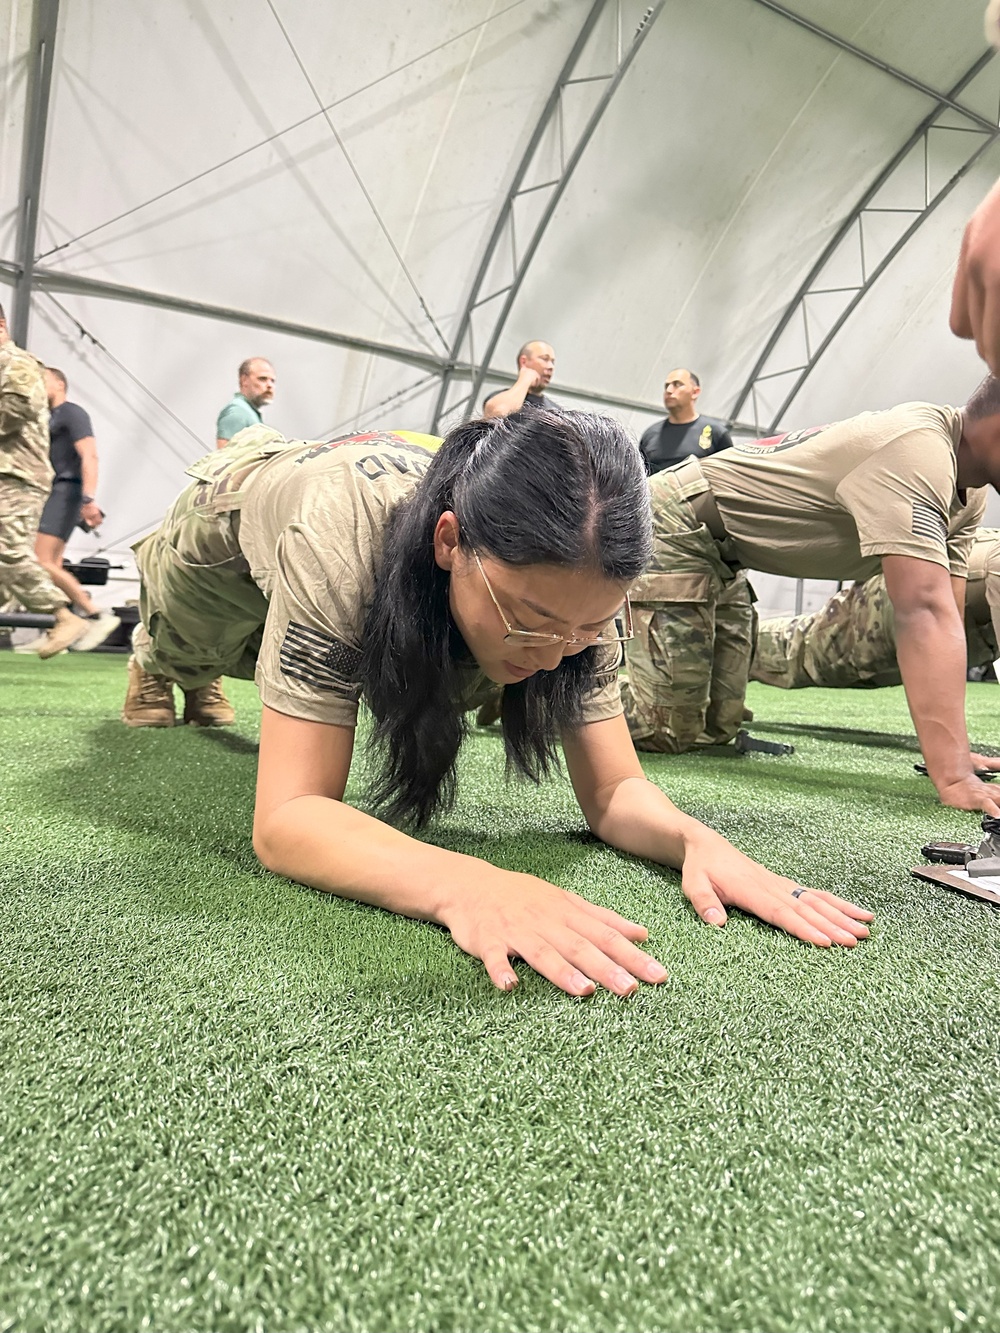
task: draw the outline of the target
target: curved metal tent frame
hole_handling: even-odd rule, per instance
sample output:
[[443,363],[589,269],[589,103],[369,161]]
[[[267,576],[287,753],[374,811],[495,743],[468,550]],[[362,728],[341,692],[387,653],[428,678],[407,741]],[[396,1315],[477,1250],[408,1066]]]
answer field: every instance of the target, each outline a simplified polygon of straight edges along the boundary
[[[576,166],[627,71],[664,6],[666,0],[660,0],[645,13],[626,52],[622,53],[620,0],[616,0],[617,20],[617,66],[611,73],[582,79],[572,77],[603,11],[610,6],[610,0],[595,0],[528,140],[528,144],[517,167],[484,250],[458,325],[432,417],[431,431],[436,431],[441,419],[459,407],[474,405],[487,375],[498,342],[531,263]],[[504,301],[488,332],[485,350],[473,371],[471,388],[451,407],[446,407],[447,392],[462,350],[468,340],[470,362],[475,366],[472,323],[475,311],[502,297]],[[568,86],[579,83],[607,83],[570,152],[566,155],[562,132],[562,94]],[[518,253],[514,212],[518,199],[541,190],[549,191],[543,211],[520,257]],[[553,178],[531,185],[524,185],[547,132],[552,125],[559,129],[560,170]],[[483,296],[490,270],[506,240],[510,247],[510,280]]]
[[34,0],[29,71],[26,87],[25,139],[19,190],[13,306],[11,328],[14,341],[21,345],[26,345],[30,313],[40,202],[41,183],[60,0]]
[[[995,57],[995,50],[986,50],[946,94],[939,92],[777,4],[772,0],[754,1],[863,60],[935,101],[935,106],[858,199],[810,269],[783,312],[750,373],[734,400],[730,417],[737,419],[749,398],[752,406],[752,429],[755,434],[767,434],[777,429],[786,411],[846,321],[899,252],[1000,134],[1000,127],[957,100],[959,95]],[[881,208],[873,203],[922,141],[924,148],[924,200],[917,208]],[[932,195],[930,188],[930,135],[934,130],[971,133],[975,138],[960,168]],[[912,221],[872,268],[866,263],[864,217],[878,213],[912,214]],[[836,287],[820,287],[823,272],[855,230],[861,281]],[[808,298],[844,294],[846,303],[822,338],[814,346],[809,325]],[[767,369],[778,344],[797,316],[801,316],[801,335],[805,358],[802,364],[785,365],[780,369]],[[758,388],[765,382],[793,377],[778,407],[770,413],[768,423],[762,425],[758,408]],[[938,123],[950,111],[970,123],[964,130]]]
[[[27,85],[15,262],[0,263],[0,272],[14,284],[12,329],[16,338],[25,342],[32,296],[35,291],[78,291],[290,333],[308,340],[334,344],[407,364],[441,376],[441,384],[434,412],[434,426],[457,405],[474,402],[487,375],[505,384],[513,380],[510,374],[489,365],[522,282],[572,173],[619,84],[666,2],[660,0],[647,10],[627,50],[622,52],[620,0],[615,0],[618,18],[617,64],[611,73],[574,81],[573,72],[611,0],[594,0],[532,133],[493,226],[447,355],[442,356],[229,307],[210,306],[179,297],[71,275],[37,266],[36,248],[43,160],[59,0],[34,0],[29,75]],[[798,376],[770,423],[775,426],[847,318],[903,246],[1000,133],[998,126],[956,100],[992,57],[988,51],[944,94],[773,0],[748,0],[791,22],[934,101],[933,109],[851,209],[783,312],[732,407],[734,419],[765,378]],[[937,129],[956,129],[936,122],[949,111],[964,118],[975,136],[974,146],[961,168],[920,209],[908,209],[915,219],[875,267],[864,271],[862,282],[845,289],[850,299],[833,326],[814,348],[808,334],[806,301],[821,291],[812,285],[854,227],[860,230],[874,200],[919,141]],[[605,85],[584,127],[555,178],[524,186],[545,134],[558,122],[563,90],[576,81]],[[513,212],[517,199],[542,189],[550,191],[540,218],[522,255],[512,254],[512,282],[482,297],[481,293],[507,232],[513,241]],[[805,363],[769,375],[766,364],[798,313],[808,345]],[[504,302],[491,327],[483,356],[475,359],[470,341],[475,310],[503,296]],[[657,404],[561,386],[571,398],[654,412]],[[471,390],[448,410],[445,402],[449,385],[458,377],[471,380]],[[759,429],[757,412],[752,427],[736,422],[738,429]],[[469,358],[461,359],[462,347],[469,342]]]

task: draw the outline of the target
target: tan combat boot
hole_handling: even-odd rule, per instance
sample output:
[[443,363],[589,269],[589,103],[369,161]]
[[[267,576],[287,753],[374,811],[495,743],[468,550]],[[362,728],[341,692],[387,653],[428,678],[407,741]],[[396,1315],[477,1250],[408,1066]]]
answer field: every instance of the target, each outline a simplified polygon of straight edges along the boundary
[[172,683],[165,677],[145,672],[133,656],[129,658],[128,673],[128,688],[120,719],[128,726],[135,727],[151,726],[156,727],[172,727],[175,722],[175,713]]
[[55,613],[55,624],[32,647],[39,658],[47,659],[63,651],[87,633],[88,623],[76,615],[67,607],[61,607]]
[[235,711],[222,691],[221,680],[217,679],[206,686],[184,691],[184,707],[183,722],[206,727],[231,725],[235,720]]

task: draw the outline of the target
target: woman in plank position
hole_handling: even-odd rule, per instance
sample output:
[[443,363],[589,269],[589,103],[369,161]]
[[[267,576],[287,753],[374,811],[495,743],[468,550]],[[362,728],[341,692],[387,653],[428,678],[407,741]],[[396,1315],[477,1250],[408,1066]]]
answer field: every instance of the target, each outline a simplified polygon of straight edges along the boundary
[[[508,767],[536,782],[554,767],[560,742],[577,799],[591,830],[609,846],[681,869],[683,890],[705,922],[722,926],[728,905],[742,908],[814,945],[852,945],[866,936],[871,914],[826,892],[806,889],[754,863],[719,835],[683,813],[642,773],[623,717],[617,678],[622,638],[632,632],[627,590],[651,554],[648,489],[640,454],[615,422],[597,415],[540,413],[461,425],[433,453],[402,431],[314,445],[288,441],[264,427],[251,428],[189,470],[195,479],[169,511],[160,529],[135,548],[144,586],[123,719],[131,725],[172,725],[174,683],[191,692],[225,674],[256,678],[263,705],[253,837],[263,865],[298,882],[445,926],[462,949],[481,960],[498,988],[516,985],[511,959],[518,956],[565,991],[581,997],[601,985],[622,996],[665,977],[665,968],[638,947],[648,937],[644,927],[544,880],[424,843],[411,834],[454,799],[456,762],[471,711],[502,691],[502,724]],[[370,741],[375,767],[369,814],[344,802],[360,698],[375,717]]]

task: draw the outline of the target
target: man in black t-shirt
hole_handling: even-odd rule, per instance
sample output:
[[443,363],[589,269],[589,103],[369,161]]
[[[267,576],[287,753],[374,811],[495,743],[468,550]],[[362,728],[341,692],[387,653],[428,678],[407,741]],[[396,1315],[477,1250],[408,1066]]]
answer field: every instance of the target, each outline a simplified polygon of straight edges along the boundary
[[668,415],[664,420],[655,423],[644,432],[640,444],[648,475],[652,475],[691,456],[703,458],[732,446],[732,440],[724,422],[698,414],[696,403],[701,391],[699,378],[686,368],[669,372],[664,387],[664,402]]
[[84,634],[72,643],[73,651],[89,651],[103,642],[120,624],[119,618],[109,613],[102,613],[84,588],[63,565],[63,556],[68,539],[79,522],[89,529],[99,525],[104,515],[95,501],[98,472],[97,448],[89,415],[83,408],[67,400],[67,381],[62,371],[46,367],[44,376],[49,406],[50,459],[55,474],[52,490],[42,512],[35,544],[35,556],[54,582],[70,599],[74,609],[91,623]]
[[489,396],[484,400],[483,415],[487,418],[508,416],[517,411],[549,410],[559,412],[560,408],[553,400],[545,396],[544,391],[549,385],[554,371],[555,353],[549,344],[535,340],[524,344],[518,354],[518,377],[513,385]]

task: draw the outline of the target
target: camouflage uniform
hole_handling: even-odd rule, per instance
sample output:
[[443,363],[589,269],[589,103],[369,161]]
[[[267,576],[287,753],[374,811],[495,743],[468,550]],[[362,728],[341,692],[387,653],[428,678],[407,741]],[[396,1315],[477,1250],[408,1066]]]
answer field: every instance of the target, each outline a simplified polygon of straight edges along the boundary
[[[774,618],[761,622],[751,679],[788,689],[815,686],[831,688],[899,686],[901,678],[897,663],[894,617],[883,574],[837,592],[819,611],[790,618]],[[969,666],[978,666],[997,659],[997,622],[1000,618],[1000,529],[978,529],[970,554],[966,597],[965,622]]]
[[49,456],[48,407],[41,363],[9,340],[0,345],[0,606],[13,599],[34,613],[53,613],[68,605],[68,599],[53,583],[34,556],[34,544],[42,509],[52,486],[53,474]]
[[986,504],[985,487],[959,493],[955,481],[955,452],[961,440],[962,413],[946,406],[917,402],[755,441],[739,441],[719,455],[690,459],[651,478],[650,491],[654,521],[654,557],[650,572],[635,591],[641,611],[638,639],[629,653],[630,679],[624,702],[638,748],[674,751],[734,737],[742,717],[742,696],[749,673],[754,627],[749,587],[738,575],[745,568],[781,576],[865,580],[879,571],[883,557],[893,555],[935,563],[959,579],[967,576],[969,551]]
[[755,629],[752,590],[728,539],[717,540],[699,520],[690,501],[710,488],[699,470],[682,467],[656,473],[650,483],[653,506],[653,558],[649,569],[631,591],[635,637],[626,647],[627,679],[622,682],[622,703],[636,749],[661,752],[680,752],[700,745],[728,743],[740,729]]
[[[134,655],[123,719],[130,725],[173,726],[172,685],[177,682],[186,693],[206,686],[222,674],[256,679],[263,703],[288,716],[349,727],[356,725],[361,689],[359,674],[365,625],[390,514],[421,484],[440,439],[408,431],[379,432],[322,443],[289,441],[263,425],[247,429],[187,469],[194,479],[168,511],[160,527],[133,547],[141,578],[140,621],[133,634]],[[619,645],[602,649],[592,689],[582,699],[584,722],[615,718],[623,711],[618,687]],[[502,690],[471,661],[458,667],[458,706],[463,712],[494,704]],[[158,686],[143,697],[148,681]]]
[[817,612],[789,618],[766,619],[760,623],[751,679],[788,689],[812,686],[832,688],[898,685],[901,679],[896,662],[894,614],[882,574],[839,591]]
[[[260,425],[239,431],[224,448],[215,450],[190,466],[186,473],[195,479],[169,508],[159,528],[132,546],[140,576],[140,622],[131,636],[135,657],[145,672],[165,677],[187,690],[201,687],[224,675],[253,680],[259,660],[272,590],[268,577],[260,577],[267,590],[258,585],[240,540],[245,501],[258,472],[280,457],[328,460],[335,451],[338,460],[353,442],[370,444],[373,457],[379,449],[406,446],[410,463],[398,484],[403,496],[423,474],[440,439],[404,430],[374,434],[321,444],[287,440],[273,429]],[[339,531],[345,522],[338,503],[323,504],[321,517]],[[349,507],[351,495],[343,482],[336,498]],[[387,473],[377,457],[371,466],[376,476]],[[338,583],[344,588],[352,581],[341,571]],[[358,566],[365,564],[361,554],[356,552]]]
[[[140,620],[132,635],[134,654],[144,671],[169,678],[188,690],[206,685],[223,675],[253,679],[268,602],[250,576],[249,565],[238,543],[239,513],[246,479],[271,455],[289,446],[275,430],[261,426],[240,431],[227,446],[196,462],[187,472],[196,478],[169,508],[159,528],[135,544],[133,550],[140,575]],[[227,509],[214,492],[218,489],[233,508]]]

